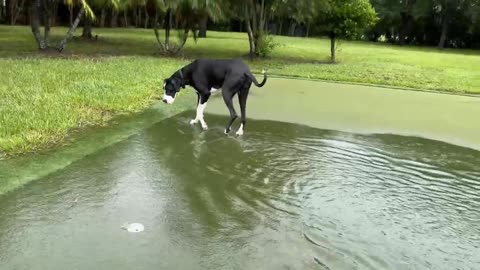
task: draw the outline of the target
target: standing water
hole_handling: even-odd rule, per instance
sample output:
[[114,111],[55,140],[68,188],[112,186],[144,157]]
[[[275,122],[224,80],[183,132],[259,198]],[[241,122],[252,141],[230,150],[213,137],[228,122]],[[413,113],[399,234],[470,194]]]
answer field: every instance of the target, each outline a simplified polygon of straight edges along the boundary
[[[480,152],[430,140],[389,135],[355,135],[278,122],[249,120],[247,133],[241,138],[222,135],[226,117],[208,115],[210,130],[205,132],[187,124],[193,111],[166,120],[126,140],[105,149],[25,187],[0,197],[0,269],[310,269],[480,269]],[[126,222],[139,223],[146,229],[140,233],[130,233],[121,228]]]

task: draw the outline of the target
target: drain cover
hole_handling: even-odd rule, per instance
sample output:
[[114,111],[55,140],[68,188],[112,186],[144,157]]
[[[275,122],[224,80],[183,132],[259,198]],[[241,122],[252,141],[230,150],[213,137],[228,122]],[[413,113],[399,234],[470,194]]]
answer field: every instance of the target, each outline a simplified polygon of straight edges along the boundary
[[128,223],[123,226],[121,226],[129,232],[135,233],[144,231],[144,225],[139,223],[132,223],[128,224]]

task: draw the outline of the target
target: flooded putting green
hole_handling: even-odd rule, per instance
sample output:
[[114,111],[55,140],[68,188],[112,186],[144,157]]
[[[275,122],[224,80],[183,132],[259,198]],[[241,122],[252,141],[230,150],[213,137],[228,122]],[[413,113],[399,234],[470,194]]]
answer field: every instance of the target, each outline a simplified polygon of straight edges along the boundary
[[[164,119],[197,99],[190,91],[173,107],[163,108],[161,104],[136,118],[124,120],[116,127],[90,134],[87,139],[55,152],[0,163],[0,184],[9,192],[0,196],[0,270],[21,269],[260,269],[480,269],[480,151],[480,126],[477,119],[480,114],[480,99],[467,97],[283,79],[270,79],[265,88],[252,90],[248,103],[246,134],[242,137],[224,136],[223,131],[228,118],[222,99],[213,98],[207,108],[206,120],[210,129],[206,132],[188,123],[195,114],[194,110]],[[23,188],[10,190],[28,182]]]
[[[0,196],[0,269],[285,269],[480,269],[480,154],[476,151],[430,140],[389,135],[356,135],[273,121],[250,119],[248,133],[242,138],[224,136],[222,132],[227,116],[207,115],[210,131],[204,132],[187,124],[194,112],[190,111],[165,120],[127,139],[102,150],[23,188]],[[141,223],[146,229],[139,233],[128,233],[121,225],[130,222]]]

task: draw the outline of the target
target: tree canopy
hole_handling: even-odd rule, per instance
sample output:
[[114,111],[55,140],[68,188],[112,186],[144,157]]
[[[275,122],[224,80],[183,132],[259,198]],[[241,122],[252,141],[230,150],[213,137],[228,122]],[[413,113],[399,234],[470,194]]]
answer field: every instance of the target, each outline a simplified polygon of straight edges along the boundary
[[[243,1],[233,0],[29,0],[5,0],[0,6],[0,21],[9,24],[30,24],[34,38],[41,50],[50,47],[49,31],[57,22],[71,26],[58,48],[62,51],[78,25],[83,26],[83,36],[92,38],[91,27],[104,27],[107,17],[111,22],[110,26],[153,28],[161,51],[177,54],[182,48],[189,36],[194,38],[207,36],[207,29],[224,29],[246,32],[250,48],[249,53],[253,57],[266,55],[274,46],[270,35],[313,36],[328,36],[331,40],[332,60],[335,60],[336,39],[359,39],[397,44],[420,45],[460,48],[480,48],[480,0],[247,0]],[[63,7],[68,7],[70,20],[66,23]],[[178,41],[174,42],[171,35],[172,30],[179,32]],[[165,36],[161,38],[158,28],[164,28]],[[39,28],[44,27],[43,35]]]

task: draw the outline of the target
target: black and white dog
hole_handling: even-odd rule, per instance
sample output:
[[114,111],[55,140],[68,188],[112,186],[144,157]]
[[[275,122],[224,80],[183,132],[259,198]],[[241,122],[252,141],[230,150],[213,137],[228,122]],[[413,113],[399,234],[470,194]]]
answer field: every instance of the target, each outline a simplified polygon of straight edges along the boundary
[[212,93],[221,88],[224,101],[230,112],[230,120],[225,129],[225,135],[230,132],[233,123],[237,117],[232,101],[234,95],[238,93],[239,101],[241,112],[241,125],[235,135],[243,135],[246,123],[246,106],[247,98],[252,82],[258,87],[262,87],[266,83],[267,77],[265,71],[261,72],[264,74],[263,82],[259,83],[251,72],[249,67],[240,59],[224,60],[198,59],[178,70],[169,78],[164,80],[164,91],[163,101],[168,104],[172,104],[181,88],[185,88],[186,85],[193,87],[197,92],[198,97],[196,115],[195,119],[189,121],[192,125],[200,122],[203,129],[208,128],[203,115],[208,101]]

